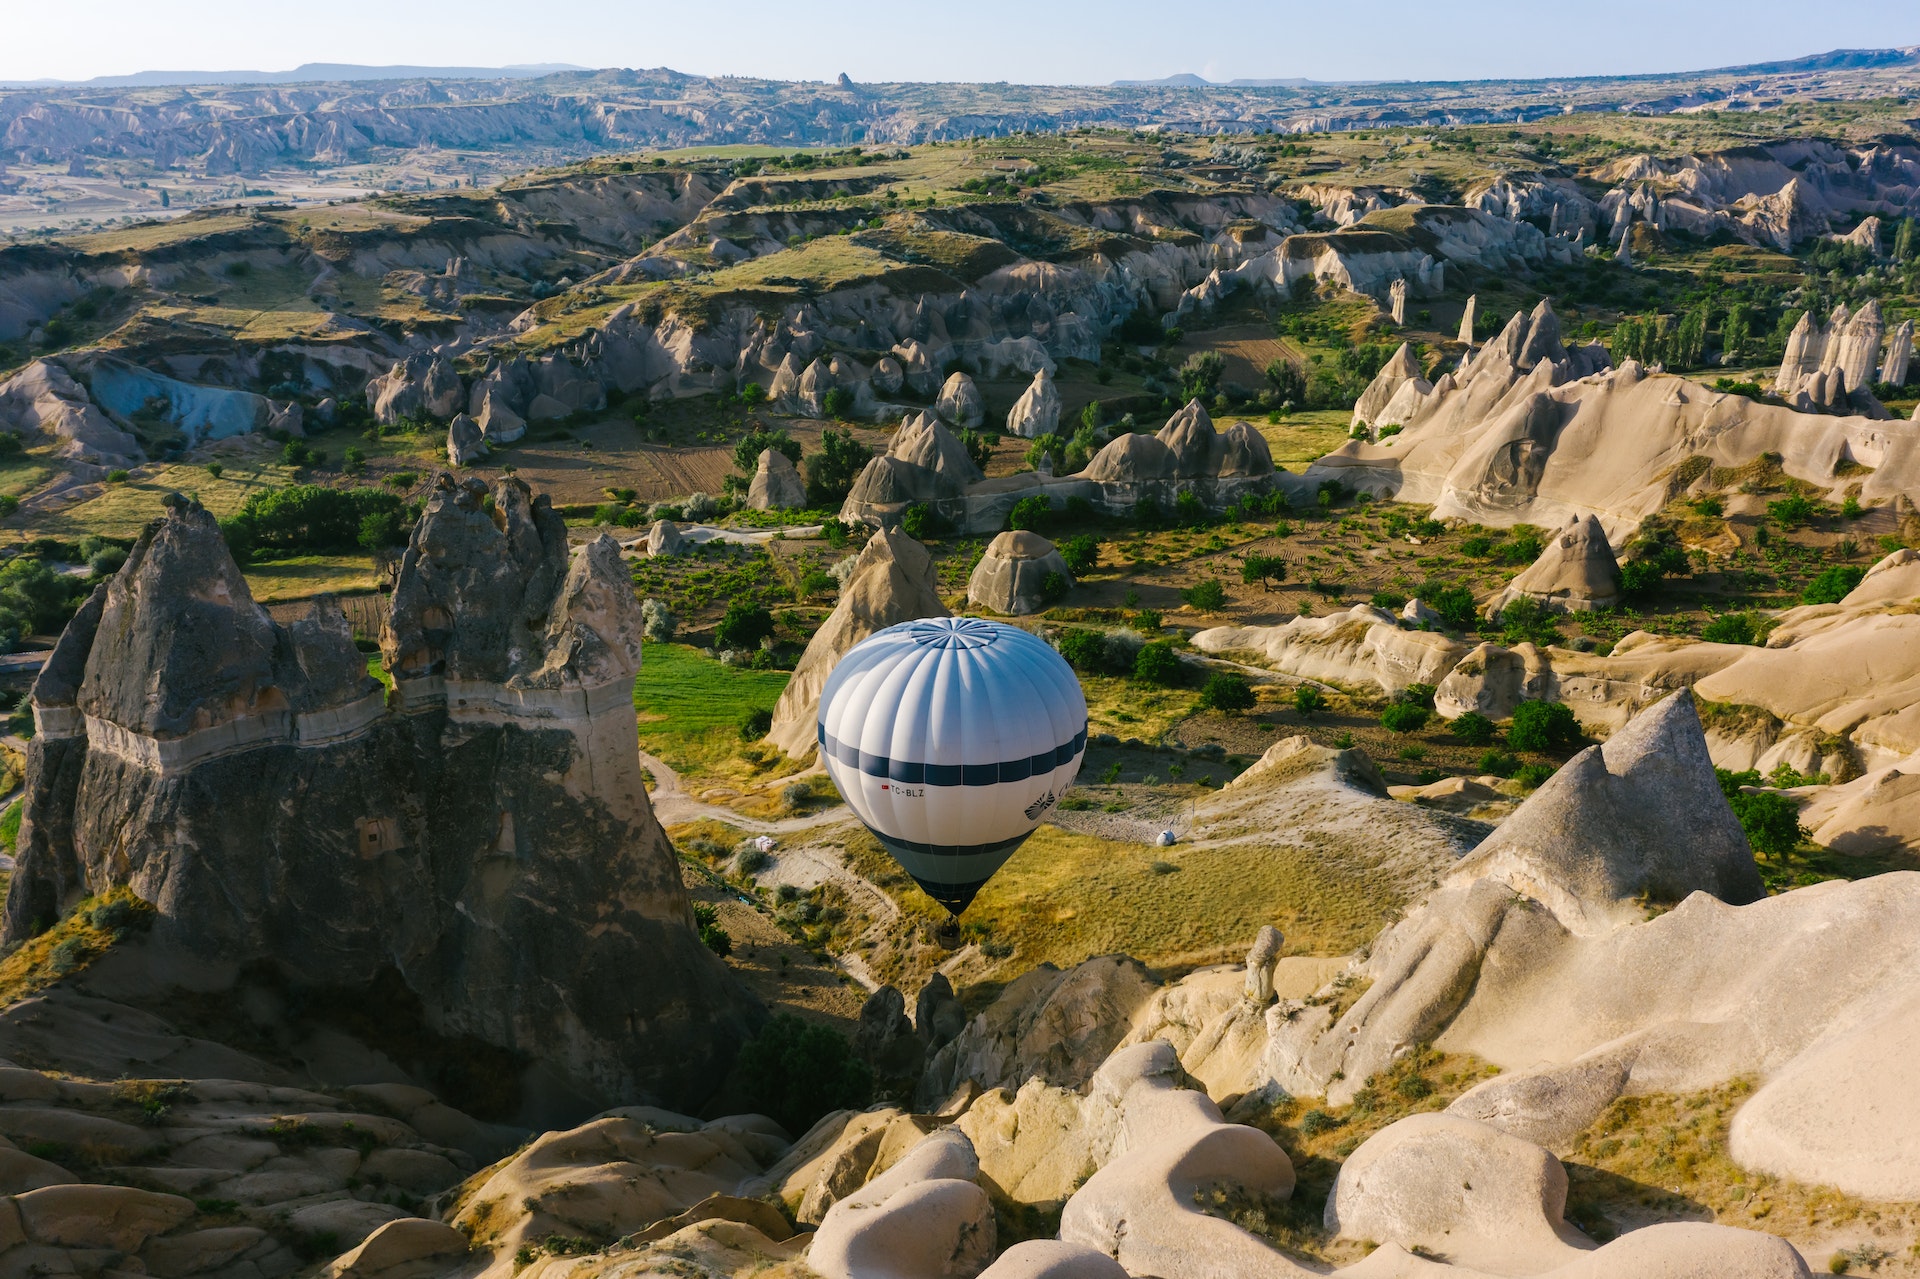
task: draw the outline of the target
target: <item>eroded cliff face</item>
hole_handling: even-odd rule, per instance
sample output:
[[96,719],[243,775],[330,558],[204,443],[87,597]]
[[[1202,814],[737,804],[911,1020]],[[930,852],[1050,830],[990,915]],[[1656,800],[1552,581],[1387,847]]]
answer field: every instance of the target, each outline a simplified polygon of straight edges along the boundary
[[457,483],[443,475],[404,557],[382,642],[394,693],[371,679],[338,606],[322,598],[307,616],[283,628],[254,603],[210,513],[179,496],[69,628],[32,695],[39,730],[32,743],[18,868],[7,902],[5,941],[29,937],[87,893],[124,883],[158,908],[157,940],[236,965],[265,960],[299,986],[353,990],[397,971],[437,1036],[472,1036],[517,1053],[527,1064],[525,1099],[551,1113],[647,1097],[695,1105],[713,1085],[756,1010],[696,937],[673,853],[647,802],[639,766],[630,690],[640,660],[638,607],[615,545],[607,538],[569,556],[563,522],[519,481]]

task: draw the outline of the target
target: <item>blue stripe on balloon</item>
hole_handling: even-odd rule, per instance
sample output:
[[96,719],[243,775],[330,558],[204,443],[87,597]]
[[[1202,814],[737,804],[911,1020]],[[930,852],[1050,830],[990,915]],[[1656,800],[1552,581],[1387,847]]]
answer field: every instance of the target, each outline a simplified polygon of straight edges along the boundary
[[897,760],[859,750],[856,746],[836,740],[826,732],[824,721],[817,724],[817,738],[822,750],[834,759],[869,776],[886,778],[894,782],[940,786],[988,786],[1027,779],[1070,762],[1085,748],[1088,734],[1084,725],[1073,738],[1053,750],[1027,757],[987,764],[946,765]]

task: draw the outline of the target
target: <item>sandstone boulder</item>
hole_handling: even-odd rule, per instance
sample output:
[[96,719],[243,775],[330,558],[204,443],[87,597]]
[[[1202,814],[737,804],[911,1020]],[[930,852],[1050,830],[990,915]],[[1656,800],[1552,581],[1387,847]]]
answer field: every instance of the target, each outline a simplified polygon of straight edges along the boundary
[[807,505],[805,483],[791,460],[782,452],[769,448],[761,452],[748,492],[747,503],[752,509],[765,510],[800,509]]
[[1009,615],[1027,615],[1047,608],[1074,584],[1063,558],[1053,543],[1036,533],[1016,530],[1002,533],[991,542],[969,578],[969,601],[976,606]]
[[951,615],[939,597],[931,559],[923,546],[903,533],[884,529],[873,534],[861,551],[835,609],[815,632],[774,709],[772,726],[766,739],[798,759],[816,751],[819,696],[833,667],[848,650],[874,632],[903,621]]
[[1573,612],[1604,610],[1618,605],[1623,597],[1620,569],[1600,521],[1591,515],[1572,519],[1550,540],[1536,561],[1519,575],[1486,607],[1487,616],[1497,617],[1507,603],[1526,597],[1556,611]]
[[453,1263],[466,1256],[469,1247],[466,1235],[441,1221],[422,1218],[401,1218],[382,1224],[356,1246],[327,1265],[320,1273],[328,1279],[417,1279],[447,1273]]
[[928,1136],[888,1171],[833,1205],[821,1222],[808,1253],[808,1265],[827,1279],[971,1279],[988,1265],[995,1247],[995,1217],[986,1193],[975,1183],[980,1167],[966,1135],[952,1128]]
[[891,356],[882,356],[875,364],[870,377],[871,385],[876,392],[885,395],[895,395],[901,392],[905,383],[905,375],[901,364]]
[[654,522],[650,527],[646,544],[649,557],[675,556],[684,553],[688,545],[673,521],[662,519]]
[[449,465],[459,467],[468,465],[485,457],[487,453],[487,444],[481,429],[465,412],[455,415],[449,427],[446,450]]
[[977,429],[983,424],[985,416],[984,402],[973,380],[965,373],[955,372],[946,380],[934,405],[934,412],[939,418],[957,428]]
[[466,403],[466,391],[446,357],[430,352],[420,352],[394,363],[386,374],[369,382],[366,389],[368,404],[378,422],[391,426],[405,418],[448,419],[461,410]]
[[1046,1239],[1034,1239],[1016,1244],[1002,1253],[981,1275],[981,1279],[1125,1279],[1127,1272],[1110,1256],[1087,1246]]
[[1062,405],[1059,392],[1050,371],[1043,368],[1034,375],[1032,383],[1022,394],[1009,412],[1007,419],[1007,429],[1010,434],[1026,438],[1034,438],[1055,433],[1058,428]]
[[1646,711],[1601,746],[1590,747],[1561,768],[1452,873],[1451,882],[1461,886],[1481,878],[1496,878],[1546,905],[1563,925],[1578,932],[1611,927],[1615,922],[1645,915],[1636,901],[1676,902],[1699,890],[1738,906],[1765,895],[1746,837],[1720,791],[1691,695],[1683,689]]
[[14,1199],[26,1237],[35,1243],[73,1248],[113,1249],[133,1253],[151,1236],[165,1233],[195,1214],[191,1199],[119,1186],[73,1184],[45,1187],[19,1195]]
[[563,421],[571,416],[575,410],[566,403],[549,394],[543,393],[534,396],[529,402],[526,415],[527,420],[534,423]]

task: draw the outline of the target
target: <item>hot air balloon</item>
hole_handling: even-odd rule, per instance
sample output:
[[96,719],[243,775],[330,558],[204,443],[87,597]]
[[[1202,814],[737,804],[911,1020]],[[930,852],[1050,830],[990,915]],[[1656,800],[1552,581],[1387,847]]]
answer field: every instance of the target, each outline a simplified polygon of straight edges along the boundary
[[1055,806],[1077,774],[1087,746],[1087,711],[1081,687],[1068,664],[1042,640],[1019,628],[975,618],[928,618],[881,629],[851,649],[834,668],[819,699],[818,740],[828,773],[855,813],[923,890],[957,916]]

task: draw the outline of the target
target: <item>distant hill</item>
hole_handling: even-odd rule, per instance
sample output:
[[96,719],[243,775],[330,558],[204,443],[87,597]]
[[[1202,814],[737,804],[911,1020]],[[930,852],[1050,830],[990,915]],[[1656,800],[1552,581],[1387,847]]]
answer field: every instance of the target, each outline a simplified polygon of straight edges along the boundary
[[148,71],[118,76],[103,76],[81,81],[46,79],[0,82],[12,87],[38,87],[72,85],[95,87],[125,87],[378,81],[383,80],[532,78],[560,72],[587,70],[571,64],[534,64],[494,67],[371,66],[355,64],[308,63],[286,71]]
[[1275,79],[1236,79],[1225,82],[1212,82],[1192,73],[1180,73],[1159,79],[1147,80],[1114,80],[1110,87],[1223,87],[1236,88],[1303,87],[1341,82],[1328,82],[1299,77]]

